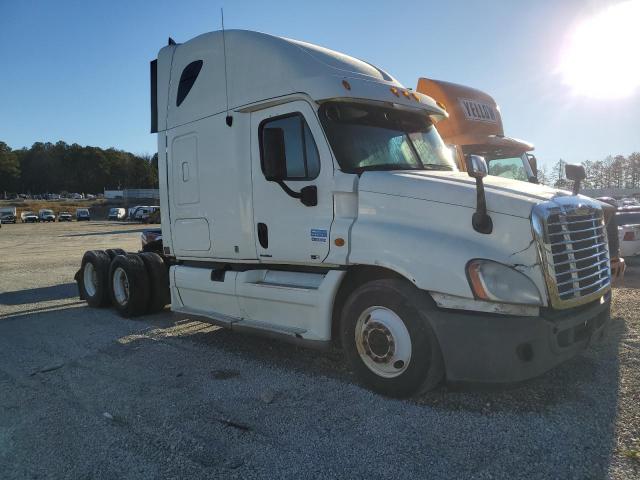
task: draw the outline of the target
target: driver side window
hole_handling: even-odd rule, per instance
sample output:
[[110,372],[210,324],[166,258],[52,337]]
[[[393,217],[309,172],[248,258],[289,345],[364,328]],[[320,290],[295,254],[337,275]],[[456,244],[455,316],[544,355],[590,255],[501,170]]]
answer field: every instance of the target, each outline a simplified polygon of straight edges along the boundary
[[[318,150],[309,127],[301,113],[296,113],[266,120],[260,125],[260,148],[263,153],[265,133],[271,129],[280,131],[284,139],[284,151],[286,167],[286,177],[282,180],[312,180],[318,176],[320,169],[320,164]],[[262,161],[262,168],[264,173],[264,162]]]

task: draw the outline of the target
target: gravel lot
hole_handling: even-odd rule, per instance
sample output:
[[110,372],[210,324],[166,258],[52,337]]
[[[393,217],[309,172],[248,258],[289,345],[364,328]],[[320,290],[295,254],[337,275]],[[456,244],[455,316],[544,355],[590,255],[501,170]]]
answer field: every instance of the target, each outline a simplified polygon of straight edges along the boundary
[[123,320],[111,310],[90,309],[78,299],[73,277],[85,249],[120,247],[131,250],[138,249],[140,226],[101,222],[4,226],[0,230],[0,479],[29,478],[363,478],[589,478],[640,479],[640,289],[640,264],[629,267],[626,288],[615,289],[612,324],[605,341],[538,379],[505,388],[443,387],[415,401],[385,399],[358,386],[345,368],[340,351],[315,352],[256,337],[228,332],[169,312],[134,320]]

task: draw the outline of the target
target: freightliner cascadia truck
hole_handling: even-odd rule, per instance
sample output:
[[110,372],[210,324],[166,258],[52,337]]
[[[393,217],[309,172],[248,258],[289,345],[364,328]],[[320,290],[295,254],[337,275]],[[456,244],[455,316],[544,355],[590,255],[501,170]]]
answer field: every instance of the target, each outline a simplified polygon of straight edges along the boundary
[[173,311],[239,331],[256,332],[319,348],[338,342],[359,379],[372,390],[393,396],[408,396],[431,389],[441,382],[513,382],[536,376],[573,356],[602,335],[610,316],[610,268],[601,206],[595,200],[546,187],[489,175],[482,156],[466,156],[467,172],[462,172],[433,124],[448,115],[432,98],[406,88],[384,70],[344,54],[307,43],[250,31],[209,32],[179,45],[171,40],[151,63],[151,131],[157,133],[163,253],[126,253],[120,250],[86,252],[76,277],[82,297],[92,306],[112,305],[125,317],[159,311],[169,302]]

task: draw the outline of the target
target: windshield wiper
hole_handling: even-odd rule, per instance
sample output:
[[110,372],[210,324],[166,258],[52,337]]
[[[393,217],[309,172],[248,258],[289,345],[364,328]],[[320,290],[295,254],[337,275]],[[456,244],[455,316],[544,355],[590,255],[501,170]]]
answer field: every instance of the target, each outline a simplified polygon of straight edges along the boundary
[[403,170],[417,170],[421,167],[407,165],[387,164],[380,164],[378,165],[374,165],[358,167],[354,169],[355,173],[361,173],[365,171],[380,171]]
[[453,169],[452,168],[445,165],[439,164],[423,164],[423,168],[426,170],[435,170],[446,171],[450,171]]

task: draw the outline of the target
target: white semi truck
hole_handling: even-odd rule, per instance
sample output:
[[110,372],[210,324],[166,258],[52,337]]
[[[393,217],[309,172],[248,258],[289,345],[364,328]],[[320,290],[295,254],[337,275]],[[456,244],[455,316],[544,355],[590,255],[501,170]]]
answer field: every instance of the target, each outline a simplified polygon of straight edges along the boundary
[[113,305],[125,316],[156,312],[170,302],[172,310],[236,330],[259,332],[312,346],[326,346],[337,340],[360,380],[373,390],[392,396],[407,396],[432,388],[441,381],[512,382],[536,376],[573,356],[601,335],[610,317],[610,269],[601,206],[589,198],[510,179],[488,176],[484,158],[467,156],[468,173],[461,173],[433,124],[448,114],[429,97],[409,90],[382,69],[347,55],[302,42],[251,31],[208,32],[180,45],[170,40],[151,64],[151,121],[158,143],[163,254],[88,251],[76,276],[82,296],[93,306]]

